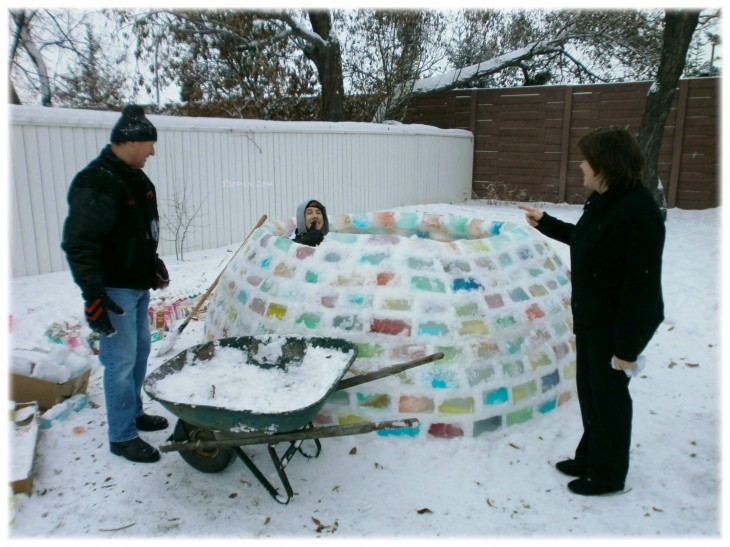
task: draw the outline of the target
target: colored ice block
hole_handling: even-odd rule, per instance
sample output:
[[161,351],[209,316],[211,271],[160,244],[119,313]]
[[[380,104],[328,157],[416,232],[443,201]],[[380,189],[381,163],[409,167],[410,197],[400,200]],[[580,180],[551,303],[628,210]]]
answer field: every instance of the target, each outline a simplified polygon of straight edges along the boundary
[[441,403],[438,408],[438,412],[445,414],[468,414],[474,412],[475,403],[473,397],[454,397],[446,400]]
[[531,380],[529,381],[512,387],[512,395],[514,403],[518,403],[533,396],[537,394],[538,390],[537,388],[537,384],[535,380]]
[[284,305],[274,303],[270,303],[267,311],[265,316],[278,319],[283,319],[286,315],[287,307]]
[[559,385],[560,381],[560,376],[557,369],[551,373],[541,377],[541,390],[543,393]]
[[431,321],[424,323],[420,324],[418,328],[418,335],[438,336],[442,336],[446,335],[449,331],[448,326],[444,323]]
[[336,315],[333,320],[333,326],[339,329],[350,331],[361,331],[363,328],[363,323],[357,315],[353,314],[343,314],[341,315]]
[[528,421],[532,419],[533,415],[533,408],[526,408],[514,412],[508,413],[506,417],[506,425],[511,426],[523,423]]
[[410,336],[411,332],[411,326],[407,323],[401,320],[391,319],[379,319],[375,318],[371,321],[370,328],[370,332],[391,335],[398,335],[402,333]]
[[237,299],[241,304],[245,304],[248,300],[248,294],[246,291],[240,290],[237,295]]
[[482,256],[483,257],[475,258],[474,263],[479,267],[485,269],[489,271],[495,271],[499,268],[492,259],[488,257]]
[[500,346],[496,343],[489,342],[479,343],[477,348],[477,352],[479,357],[484,359],[488,359],[500,353]]
[[479,384],[485,384],[491,380],[495,373],[493,366],[483,365],[482,366],[469,368],[465,371],[467,380],[470,386],[473,386]]
[[395,274],[391,272],[382,272],[378,273],[376,278],[378,286],[382,286],[389,285],[394,278],[395,278]]
[[262,281],[264,279],[260,276],[253,275],[246,277],[246,281],[251,285],[255,287],[259,285]]
[[442,438],[449,438],[460,437],[464,435],[464,431],[462,427],[456,424],[438,423],[434,423],[429,427],[428,434],[435,437]]
[[527,318],[531,321],[541,318],[545,316],[545,314],[538,304],[533,304],[525,311]]
[[394,310],[399,310],[403,311],[411,309],[411,301],[408,299],[388,298],[383,301],[381,305],[381,309]]
[[546,288],[544,286],[536,284],[537,285],[530,285],[529,290],[530,294],[534,297],[538,297],[546,295],[548,292]]
[[373,394],[357,393],[357,398],[358,406],[362,407],[377,408],[381,409],[389,407],[391,400],[389,394]]
[[359,262],[368,264],[377,265],[390,256],[388,253],[376,253],[372,254],[365,254],[360,257]]
[[278,264],[274,269],[274,275],[281,277],[288,278],[293,278],[297,270],[297,268],[293,265],[289,265],[283,262]]
[[509,377],[515,377],[520,376],[524,373],[525,369],[523,362],[520,359],[515,361],[507,361],[502,363],[502,369],[504,376]]
[[303,260],[313,255],[316,248],[314,247],[310,247],[307,245],[297,245],[297,249],[295,255],[299,260]]
[[482,434],[496,431],[502,427],[502,416],[498,415],[485,419],[475,421],[473,427],[473,436],[476,437]]
[[529,295],[521,287],[517,287],[509,291],[509,296],[514,302],[518,302],[525,301],[530,299]]
[[441,280],[429,278],[421,276],[415,276],[411,278],[411,288],[426,291],[444,293],[445,291],[445,285]]
[[287,252],[294,243],[293,241],[287,238],[277,237],[274,242],[274,246],[282,251]]
[[413,427],[404,427],[392,429],[381,429],[376,432],[378,436],[398,436],[417,437],[420,433],[421,429],[420,424]]
[[453,280],[452,287],[454,292],[459,291],[470,291],[478,289],[483,289],[482,285],[472,278],[458,278]]
[[296,324],[302,324],[308,328],[312,329],[316,328],[319,324],[321,318],[319,314],[315,313],[302,313],[296,320]]
[[357,343],[358,351],[358,358],[366,359],[380,356],[384,353],[384,349],[381,345],[377,344],[369,343]]
[[505,387],[502,387],[486,392],[484,396],[484,403],[487,405],[494,405],[507,403],[509,400],[509,390]]
[[456,315],[460,317],[477,315],[479,312],[479,308],[476,302],[470,302],[465,304],[455,304],[455,309]]
[[423,396],[409,396],[403,395],[399,397],[398,408],[399,412],[404,413],[432,413],[435,407],[433,399],[431,397]]
[[510,328],[517,324],[516,319],[511,315],[507,316],[499,317],[496,320],[497,325],[503,328]]
[[499,294],[491,294],[484,297],[487,304],[490,309],[495,309],[505,306],[501,295]]
[[557,404],[557,398],[555,397],[541,404],[537,408],[538,412],[544,414],[556,408]]
[[543,352],[537,354],[533,354],[529,356],[529,360],[532,370],[535,370],[539,367],[552,365],[552,361],[549,355]]
[[487,335],[489,331],[488,327],[484,320],[479,319],[475,320],[471,320],[463,321],[459,330],[459,334],[463,336],[475,334],[483,335]]
[[414,257],[409,257],[407,260],[407,264],[409,268],[417,270],[431,269],[435,262],[431,259],[418,258]]
[[265,301],[255,296],[248,307],[255,313],[259,315],[263,315],[265,311],[266,307]]

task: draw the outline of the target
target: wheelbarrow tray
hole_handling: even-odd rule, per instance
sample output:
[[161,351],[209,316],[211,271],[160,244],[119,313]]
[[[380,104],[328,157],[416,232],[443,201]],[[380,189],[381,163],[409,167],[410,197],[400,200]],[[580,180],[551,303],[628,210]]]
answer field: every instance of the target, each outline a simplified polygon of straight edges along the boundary
[[[167,361],[145,378],[144,389],[147,394],[180,419],[201,428],[234,433],[256,431],[271,433],[294,431],[303,427],[317,414],[357,356],[357,346],[347,340],[325,337],[306,337],[270,335],[266,336],[236,337],[223,338],[190,347]],[[235,409],[209,404],[191,404],[180,402],[162,394],[158,384],[168,376],[179,374],[187,367],[194,367],[214,357],[218,348],[233,348],[240,351],[248,364],[265,369],[276,368],[286,371],[289,367],[300,366],[308,348],[321,348],[338,352],[346,359],[344,366],[333,367],[332,376],[322,381],[329,382],[329,388],[320,398],[301,408],[287,411],[262,412],[244,409],[246,401],[241,401]],[[280,356],[274,361],[262,360],[261,355],[266,355],[266,348],[273,344],[281,347]],[[311,386],[301,385],[295,389],[310,390]]]

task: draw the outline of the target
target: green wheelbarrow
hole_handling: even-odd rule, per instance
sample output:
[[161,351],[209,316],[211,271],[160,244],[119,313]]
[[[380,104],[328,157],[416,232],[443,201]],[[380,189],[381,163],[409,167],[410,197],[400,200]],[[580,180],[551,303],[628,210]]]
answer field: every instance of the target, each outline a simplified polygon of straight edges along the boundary
[[[443,358],[442,352],[365,374],[343,378],[357,357],[357,346],[349,341],[335,338],[269,335],[265,336],[223,338],[190,347],[164,363],[144,380],[144,391],[178,418],[173,434],[159,449],[163,452],[178,452],[188,464],[200,471],[208,473],[221,472],[238,456],[271,496],[280,503],[287,504],[294,494],[284,469],[298,452],[308,458],[316,458],[321,452],[320,438],[355,435],[374,431],[417,427],[419,422],[416,418],[315,427],[312,420],[334,392],[386,377]],[[270,482],[242,448],[250,445],[265,445],[283,488],[284,494]],[[281,455],[276,446],[283,443],[287,447]],[[305,441],[312,441],[314,448],[306,450]]]

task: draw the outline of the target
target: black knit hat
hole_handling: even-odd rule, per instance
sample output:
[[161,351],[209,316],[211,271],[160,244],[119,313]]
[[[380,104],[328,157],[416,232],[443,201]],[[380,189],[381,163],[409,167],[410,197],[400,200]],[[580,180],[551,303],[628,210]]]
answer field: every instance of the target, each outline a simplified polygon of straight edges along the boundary
[[323,205],[319,202],[316,200],[310,200],[307,204],[305,208],[306,209],[311,207],[319,209],[320,211],[324,211],[325,209]]
[[113,143],[149,141],[157,141],[157,133],[156,129],[153,125],[145,116],[143,108],[138,105],[131,104],[125,107],[120,118],[113,128],[111,134],[110,141]]

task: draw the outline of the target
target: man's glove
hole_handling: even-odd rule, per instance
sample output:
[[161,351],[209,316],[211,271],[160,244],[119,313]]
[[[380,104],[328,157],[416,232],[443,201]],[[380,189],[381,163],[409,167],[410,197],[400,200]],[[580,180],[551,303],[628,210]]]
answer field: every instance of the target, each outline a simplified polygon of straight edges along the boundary
[[109,319],[108,312],[110,311],[118,315],[123,315],[125,311],[121,308],[107,296],[103,294],[95,298],[85,301],[85,315],[88,323],[92,330],[102,335],[111,336],[117,332]]
[[323,240],[323,233],[319,230],[309,230],[303,233],[296,236],[294,241],[298,243],[310,246],[318,246]]
[[169,275],[164,263],[160,258],[155,258],[155,272],[156,270],[155,287],[157,289],[163,289],[169,286]]
[[310,246],[318,246],[323,240],[324,236],[321,230],[315,229],[316,223],[313,222],[309,230],[303,233],[299,234],[295,237],[294,241],[298,243]]

